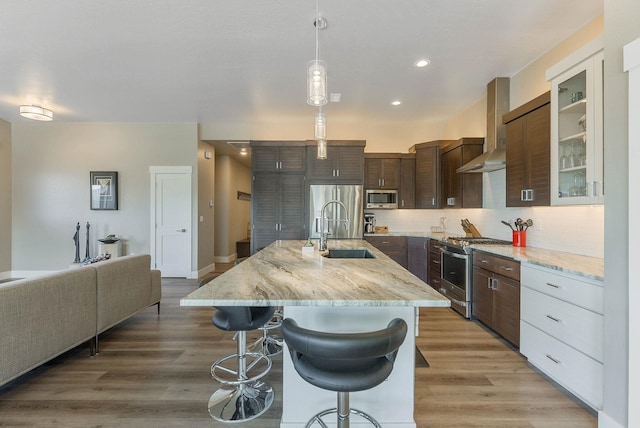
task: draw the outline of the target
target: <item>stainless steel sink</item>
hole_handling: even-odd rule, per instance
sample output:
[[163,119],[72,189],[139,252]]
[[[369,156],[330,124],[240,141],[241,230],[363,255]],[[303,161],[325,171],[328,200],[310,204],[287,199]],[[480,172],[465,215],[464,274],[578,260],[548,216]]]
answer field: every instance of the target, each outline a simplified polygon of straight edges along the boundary
[[321,254],[325,257],[330,258],[349,258],[372,259],[377,258],[372,252],[367,249],[362,248],[360,249],[330,249]]

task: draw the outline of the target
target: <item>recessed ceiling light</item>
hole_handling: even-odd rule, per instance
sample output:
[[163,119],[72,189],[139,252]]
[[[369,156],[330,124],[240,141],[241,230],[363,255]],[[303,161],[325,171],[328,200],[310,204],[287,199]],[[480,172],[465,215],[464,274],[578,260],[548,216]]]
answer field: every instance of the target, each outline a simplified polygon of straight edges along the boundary
[[415,63],[415,67],[419,68],[423,68],[428,66],[430,63],[431,62],[427,59],[423,59],[419,60]]
[[398,106],[402,104],[403,103],[399,100],[395,100],[390,103],[394,106]]

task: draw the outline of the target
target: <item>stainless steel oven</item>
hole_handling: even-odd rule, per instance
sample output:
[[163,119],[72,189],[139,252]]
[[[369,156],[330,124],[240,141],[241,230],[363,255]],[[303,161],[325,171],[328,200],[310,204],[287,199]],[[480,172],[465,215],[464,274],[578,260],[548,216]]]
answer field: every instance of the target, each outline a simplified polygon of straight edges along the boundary
[[471,318],[472,310],[472,279],[473,275],[472,256],[471,244],[494,245],[511,245],[510,241],[499,240],[490,238],[449,237],[444,239],[440,247],[441,255],[441,283],[439,291],[451,301],[451,307],[462,315],[467,318]]
[[441,273],[442,279],[439,291],[451,301],[451,307],[462,315],[467,318],[471,318],[471,304],[472,296],[471,283],[472,279],[471,258],[470,253],[466,253],[464,248],[444,243],[440,247],[441,255]]

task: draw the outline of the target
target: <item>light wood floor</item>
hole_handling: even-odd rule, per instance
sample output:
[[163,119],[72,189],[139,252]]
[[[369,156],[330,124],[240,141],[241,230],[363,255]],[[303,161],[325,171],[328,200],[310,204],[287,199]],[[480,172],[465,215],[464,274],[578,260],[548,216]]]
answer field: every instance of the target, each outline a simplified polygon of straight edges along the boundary
[[[59,357],[0,389],[0,427],[214,427],[231,426],[214,422],[207,414],[207,400],[216,387],[209,374],[210,364],[216,359],[235,350],[232,334],[222,332],[211,325],[212,308],[179,307],[179,299],[195,289],[197,280],[164,279],[161,315],[157,316],[155,307],[149,308],[101,336],[100,354],[90,359],[88,346],[81,346]],[[421,309],[418,345],[431,367],[416,369],[415,420],[419,428],[469,427],[540,428],[597,427],[596,417],[530,368],[525,359],[475,322],[465,320],[451,309]],[[232,425],[245,428],[275,428],[279,426],[280,400],[263,418],[249,423]],[[274,360],[274,369],[267,379],[280,397],[281,357]]]

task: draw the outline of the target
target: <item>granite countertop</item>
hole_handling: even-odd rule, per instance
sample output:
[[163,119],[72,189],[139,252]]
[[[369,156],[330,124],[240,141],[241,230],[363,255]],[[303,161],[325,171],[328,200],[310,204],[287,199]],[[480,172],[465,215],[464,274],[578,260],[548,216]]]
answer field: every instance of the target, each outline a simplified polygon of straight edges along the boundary
[[[587,278],[599,281],[604,281],[604,259],[602,258],[582,255],[554,250],[531,247],[514,247],[510,245],[483,245],[473,244],[471,248],[487,252],[512,258],[521,262],[540,266],[559,271],[577,275]],[[395,232],[387,234],[368,234],[364,236],[397,236],[422,237],[441,240],[447,236],[447,233],[429,232]]]
[[389,306],[438,307],[450,307],[450,301],[364,240],[329,240],[329,249],[354,248],[365,248],[375,254],[376,259],[333,259],[323,257],[316,248],[312,254],[303,255],[301,249],[305,241],[277,241],[191,293],[180,301],[181,306],[235,306],[249,305],[316,306],[375,307]]

